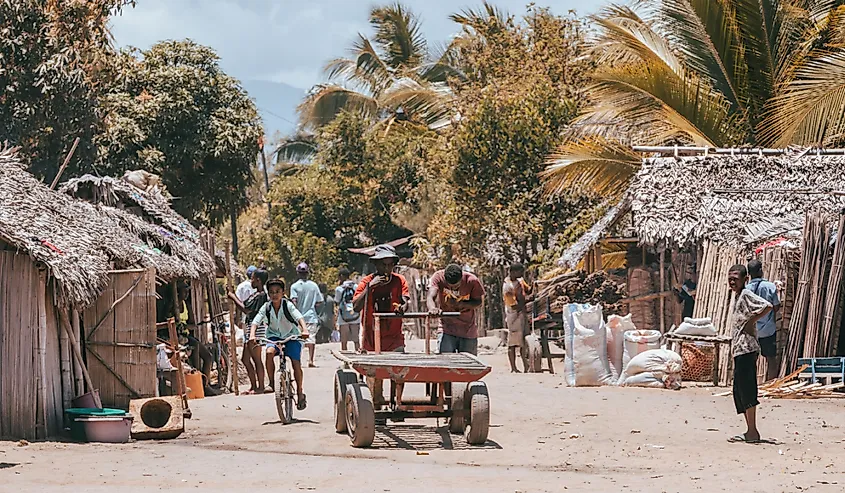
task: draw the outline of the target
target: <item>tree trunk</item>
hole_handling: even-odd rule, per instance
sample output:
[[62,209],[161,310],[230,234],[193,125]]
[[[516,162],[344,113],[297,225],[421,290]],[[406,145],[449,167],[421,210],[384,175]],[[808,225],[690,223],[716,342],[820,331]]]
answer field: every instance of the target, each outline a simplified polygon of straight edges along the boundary
[[232,254],[236,261],[238,258],[238,251],[239,247],[237,226],[237,222],[238,216],[237,209],[233,206],[230,213],[231,230],[232,242]]
[[[272,214],[270,201],[269,196],[269,189],[270,185],[269,180],[269,174],[266,159],[266,155],[263,146],[260,151],[260,156],[263,172],[265,184],[265,200],[267,204],[268,212],[268,221],[272,220],[271,214]],[[235,251],[237,251],[237,244],[236,239],[233,243]]]

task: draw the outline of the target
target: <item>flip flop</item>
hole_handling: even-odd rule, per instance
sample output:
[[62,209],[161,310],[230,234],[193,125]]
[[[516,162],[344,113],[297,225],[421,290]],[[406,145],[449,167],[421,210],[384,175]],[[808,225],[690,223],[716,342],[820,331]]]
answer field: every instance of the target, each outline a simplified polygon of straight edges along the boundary
[[305,410],[307,406],[307,402],[306,395],[304,394],[298,399],[297,404],[297,409],[300,411]]
[[250,390],[245,391],[240,394],[242,395],[255,395],[255,391],[250,389]]
[[746,439],[743,435],[737,435],[728,439],[728,442],[733,443],[741,443],[756,444],[761,443],[761,439],[751,440]]

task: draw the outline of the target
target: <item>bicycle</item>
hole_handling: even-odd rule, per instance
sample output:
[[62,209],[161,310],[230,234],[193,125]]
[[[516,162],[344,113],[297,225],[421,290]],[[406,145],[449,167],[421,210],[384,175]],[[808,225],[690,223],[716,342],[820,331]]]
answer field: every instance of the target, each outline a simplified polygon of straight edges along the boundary
[[222,314],[215,317],[210,321],[212,337],[212,342],[209,346],[209,351],[212,355],[214,364],[217,370],[217,384],[219,388],[228,390],[230,386],[229,383],[229,376],[232,365],[230,360],[229,343],[229,324],[223,320],[218,322],[214,320],[223,316]]
[[279,363],[276,368],[275,377],[274,381],[275,385],[274,391],[277,410],[279,417],[283,424],[290,424],[293,420],[293,411],[295,406],[298,405],[298,397],[294,389],[294,381],[292,370],[288,370],[287,365],[287,359],[284,354],[283,348],[286,343],[294,341],[306,341],[299,335],[293,335],[289,337],[278,341],[269,340],[265,338],[257,339],[262,346],[269,344],[273,344],[277,349],[278,353]]

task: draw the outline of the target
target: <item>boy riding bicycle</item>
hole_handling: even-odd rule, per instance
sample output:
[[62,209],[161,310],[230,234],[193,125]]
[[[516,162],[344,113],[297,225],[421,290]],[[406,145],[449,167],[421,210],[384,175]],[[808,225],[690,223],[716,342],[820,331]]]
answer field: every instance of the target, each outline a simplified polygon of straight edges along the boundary
[[[285,290],[285,280],[276,278],[267,282],[266,286],[270,300],[261,308],[251,324],[250,340],[255,341],[257,328],[263,324],[267,325],[266,336],[269,341],[280,341],[295,336],[302,338],[307,338],[309,334],[303,317],[294,304],[284,296]],[[297,388],[298,402],[297,408],[302,411],[306,406],[306,397],[303,391],[303,375],[301,361],[302,342],[296,340],[292,340],[284,344],[283,354],[279,357],[288,357],[291,362]],[[274,357],[279,354],[277,345],[272,342],[268,342],[265,346],[266,358],[265,364],[271,387],[275,388],[275,366]]]

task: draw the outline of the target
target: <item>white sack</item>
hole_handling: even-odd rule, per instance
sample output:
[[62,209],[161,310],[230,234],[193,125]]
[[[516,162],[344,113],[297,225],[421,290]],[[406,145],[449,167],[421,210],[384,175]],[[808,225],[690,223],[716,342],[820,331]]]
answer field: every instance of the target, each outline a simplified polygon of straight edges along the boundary
[[566,355],[565,368],[566,378],[568,386],[589,386],[612,385],[614,382],[612,378],[607,357],[607,348],[606,331],[600,306],[569,304],[564,311],[566,345]]
[[624,332],[624,342],[622,368],[627,367],[630,360],[639,354],[648,350],[660,348],[661,332],[654,330],[635,330]]
[[685,322],[681,323],[674,331],[673,334],[696,336],[716,336],[717,332],[714,326],[711,324],[698,325]]
[[618,379],[624,369],[623,363],[624,353],[624,333],[627,331],[637,330],[632,320],[632,316],[629,314],[623,317],[616,315],[609,315],[607,322],[607,351],[611,374],[615,382]]
[[703,326],[712,325],[712,319],[709,317],[699,318],[695,318],[685,317],[683,322],[688,324],[693,325]]
[[665,375],[656,375],[651,372],[644,372],[639,374],[628,377],[620,385],[628,387],[663,388],[674,390],[679,390],[681,386],[681,381],[677,374]]

